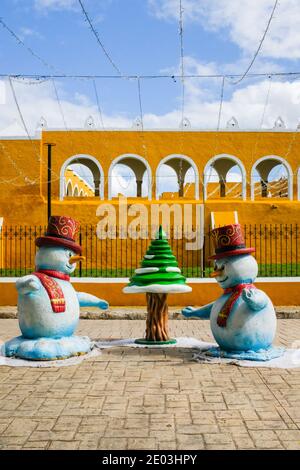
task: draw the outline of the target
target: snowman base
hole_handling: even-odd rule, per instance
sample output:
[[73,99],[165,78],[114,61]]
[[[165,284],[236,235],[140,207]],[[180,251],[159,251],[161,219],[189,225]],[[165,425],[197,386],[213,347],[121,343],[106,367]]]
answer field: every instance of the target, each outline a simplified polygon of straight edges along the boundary
[[285,348],[279,347],[275,347],[271,346],[270,348],[266,349],[261,349],[257,351],[247,350],[249,351],[227,351],[223,350],[218,347],[213,347],[203,352],[203,356],[219,358],[234,359],[241,360],[264,361],[268,361],[272,359],[277,358],[283,355],[285,351]]
[[92,350],[93,344],[88,337],[72,336],[57,338],[40,338],[30,339],[20,336],[12,339],[5,343],[5,355],[8,357],[15,357],[29,360],[44,361],[48,361],[66,359],[72,357],[86,354]]

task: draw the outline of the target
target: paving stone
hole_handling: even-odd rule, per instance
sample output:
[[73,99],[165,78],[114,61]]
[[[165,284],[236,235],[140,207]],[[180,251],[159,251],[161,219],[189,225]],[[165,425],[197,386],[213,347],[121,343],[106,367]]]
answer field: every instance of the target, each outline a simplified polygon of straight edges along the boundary
[[[300,397],[300,369],[287,370],[262,368],[240,368],[232,365],[193,363],[191,350],[177,348],[145,349],[120,347],[103,351],[102,355],[85,361],[75,366],[61,368],[43,369],[0,367],[0,449],[69,449],[121,449],[197,450],[209,449],[300,449],[300,413],[298,404]],[[88,335],[92,338],[126,338],[139,336],[144,329],[144,320],[81,320],[78,333]],[[182,321],[170,320],[173,336],[194,336],[211,342],[209,322],[196,320]],[[300,335],[300,319],[278,320],[277,344],[289,344]],[[18,334],[17,320],[0,320],[0,341]]]

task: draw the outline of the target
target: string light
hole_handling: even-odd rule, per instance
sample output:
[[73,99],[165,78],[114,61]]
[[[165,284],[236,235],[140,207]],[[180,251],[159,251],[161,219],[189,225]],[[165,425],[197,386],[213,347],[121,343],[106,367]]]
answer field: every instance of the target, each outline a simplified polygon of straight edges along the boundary
[[275,0],[275,2],[270,16],[267,25],[260,42],[258,47],[249,65],[246,70],[241,77],[236,81],[231,84],[236,85],[239,83],[245,78],[252,67],[261,49],[265,39],[270,26],[279,0]]
[[[174,80],[176,84],[176,79],[181,79],[182,75],[159,74],[145,75],[141,74],[127,75],[112,75],[90,74],[18,74],[14,74],[0,73],[0,77],[6,78],[8,75],[12,78],[47,79],[55,78],[56,79],[62,78],[69,79],[81,79],[85,80],[94,79],[123,79],[134,80],[138,78],[147,80],[156,79],[163,79]],[[247,74],[247,78],[274,77],[294,77],[295,79],[299,78],[300,73],[298,70],[293,72],[267,72]],[[241,77],[241,74],[184,74],[185,79],[200,78],[200,79],[219,78],[231,79]]]
[[5,23],[4,19],[0,17],[0,23],[4,29],[10,33],[10,34],[17,42],[20,45],[24,48],[35,58],[47,68],[50,69],[56,73],[61,73],[57,68],[50,64],[45,60],[30,47],[26,45],[22,39]]
[[110,63],[120,76],[122,76],[122,74],[120,70],[111,57],[107,50],[104,46],[100,38],[98,33],[93,24],[81,0],[77,0],[81,8],[83,14],[91,30],[95,37],[97,42],[105,55]]

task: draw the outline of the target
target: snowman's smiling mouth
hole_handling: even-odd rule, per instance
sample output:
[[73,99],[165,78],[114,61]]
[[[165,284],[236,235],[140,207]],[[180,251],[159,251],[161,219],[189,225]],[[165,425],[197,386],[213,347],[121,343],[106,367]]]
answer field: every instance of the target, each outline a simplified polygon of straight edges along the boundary
[[220,280],[218,280],[219,283],[223,283],[228,280],[228,276],[226,276],[226,277]]

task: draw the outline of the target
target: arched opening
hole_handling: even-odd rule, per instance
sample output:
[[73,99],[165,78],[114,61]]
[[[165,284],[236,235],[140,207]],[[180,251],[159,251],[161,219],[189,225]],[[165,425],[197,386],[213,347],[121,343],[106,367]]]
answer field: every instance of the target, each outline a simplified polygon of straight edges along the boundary
[[71,197],[73,195],[73,191],[72,182],[69,180],[67,183],[66,187],[66,191],[65,192],[66,196]]
[[[65,197],[99,197],[103,200],[104,188],[104,174],[101,166],[95,157],[80,154],[73,156],[66,160],[61,169],[60,180],[60,197],[61,201]],[[75,189],[71,193],[68,189],[69,181],[74,189],[76,184],[79,192],[75,194]]]
[[127,197],[136,197],[140,198],[142,197],[151,199],[151,192],[152,180],[151,169],[147,161],[143,158],[141,156],[129,154],[130,155],[123,155],[115,159],[112,163],[109,169],[108,188],[108,198],[118,197],[120,195]]
[[241,161],[232,155],[222,154],[214,157],[206,164],[204,171],[204,195],[205,199],[217,199],[221,198],[234,199],[246,199],[246,174],[245,169]]
[[77,184],[74,188],[73,195],[73,197],[78,197],[79,196],[79,192]]
[[251,173],[251,200],[269,198],[282,199],[280,198],[292,199],[293,193],[292,171],[288,163],[281,157],[272,155],[263,157],[256,162],[253,167]]
[[161,161],[156,170],[156,199],[186,198],[189,199],[199,199],[199,173],[196,165],[192,159],[184,155],[179,155],[171,155],[161,160]]

